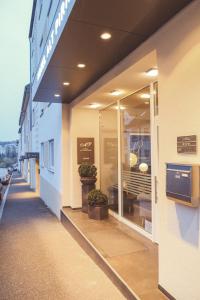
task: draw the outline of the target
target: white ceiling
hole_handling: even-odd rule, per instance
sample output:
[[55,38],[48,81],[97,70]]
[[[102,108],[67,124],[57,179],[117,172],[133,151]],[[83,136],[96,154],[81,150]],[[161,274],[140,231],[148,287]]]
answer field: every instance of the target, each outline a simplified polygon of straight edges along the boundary
[[[77,101],[73,106],[77,108],[90,108],[91,110],[90,104],[97,103],[101,104],[101,107],[97,108],[98,110],[103,108],[113,103],[117,100],[121,99],[127,96],[157,80],[157,77],[150,77],[144,72],[150,69],[157,66],[156,52],[153,51],[147,55],[133,65],[132,65],[118,75],[114,77],[108,81],[104,84],[100,85],[95,89],[95,87],[92,88],[92,92],[87,95],[77,103]],[[114,90],[120,90],[124,92],[118,96],[114,96],[109,93]]]

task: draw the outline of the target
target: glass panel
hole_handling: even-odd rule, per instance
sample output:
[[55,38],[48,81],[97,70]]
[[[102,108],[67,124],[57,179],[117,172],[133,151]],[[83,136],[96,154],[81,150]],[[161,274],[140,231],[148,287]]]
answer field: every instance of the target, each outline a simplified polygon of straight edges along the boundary
[[100,158],[100,180],[101,190],[108,196],[110,209],[118,213],[118,143],[117,120],[117,103],[101,111],[100,116],[100,149],[101,153]]
[[146,230],[146,231],[151,232],[151,223],[152,219],[151,210],[151,144],[150,121],[150,88],[148,87],[127,97],[121,101],[121,131],[122,153],[122,212],[123,216]]
[[156,117],[159,113],[158,106],[158,82],[155,82],[153,85],[153,91],[154,105],[154,114]]

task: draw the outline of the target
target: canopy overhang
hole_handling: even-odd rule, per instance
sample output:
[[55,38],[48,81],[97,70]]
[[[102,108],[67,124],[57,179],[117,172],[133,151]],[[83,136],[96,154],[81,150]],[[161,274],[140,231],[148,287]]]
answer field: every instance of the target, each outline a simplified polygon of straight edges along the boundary
[[32,159],[33,158],[37,160],[39,160],[39,152],[26,152],[25,154],[25,158],[28,159]]
[[[39,83],[36,83],[37,77],[33,83],[33,100],[44,102],[61,102],[70,103],[92,84],[134,50],[172,17],[192,1],[190,0],[153,0],[149,1],[145,0],[128,0],[124,1],[118,0],[103,0],[99,1],[89,0],[80,0],[74,2],[56,46],[51,56]],[[104,32],[109,32],[112,36],[110,40],[101,40],[100,35]],[[77,68],[77,63],[83,63],[87,66],[82,69]],[[70,82],[68,86],[63,85],[64,82]]]

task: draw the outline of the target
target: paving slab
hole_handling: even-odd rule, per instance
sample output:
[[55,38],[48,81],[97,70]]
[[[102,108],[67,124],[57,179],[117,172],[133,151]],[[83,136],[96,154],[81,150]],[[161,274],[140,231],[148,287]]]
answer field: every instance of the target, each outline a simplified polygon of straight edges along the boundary
[[72,300],[84,299],[91,300],[121,300],[125,299],[124,297],[116,287],[104,273],[82,249],[56,218],[30,188],[28,184],[21,178],[15,177],[12,182],[4,210],[0,226],[0,300],[24,300],[44,299],[53,300],[67,299]]

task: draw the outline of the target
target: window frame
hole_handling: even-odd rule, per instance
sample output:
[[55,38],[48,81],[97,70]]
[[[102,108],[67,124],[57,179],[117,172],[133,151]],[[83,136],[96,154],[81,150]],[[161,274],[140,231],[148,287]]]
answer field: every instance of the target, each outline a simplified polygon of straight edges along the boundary
[[[54,139],[50,139],[48,142],[48,169],[49,171],[54,173],[55,171],[55,150],[54,146],[55,144]],[[53,165],[52,163],[53,161]]]
[[42,142],[41,145],[41,150],[40,161],[40,165],[43,169],[44,167],[44,142]]
[[52,6],[53,2],[53,0],[50,0],[49,9],[48,7],[47,17],[49,17]]
[[43,39],[44,41],[43,36],[42,34],[41,38],[40,43],[39,47],[40,45],[40,49],[41,48],[43,44]]
[[40,4],[39,17],[38,15],[38,20],[40,20],[43,6],[42,0]]

